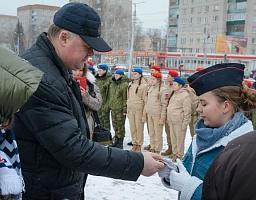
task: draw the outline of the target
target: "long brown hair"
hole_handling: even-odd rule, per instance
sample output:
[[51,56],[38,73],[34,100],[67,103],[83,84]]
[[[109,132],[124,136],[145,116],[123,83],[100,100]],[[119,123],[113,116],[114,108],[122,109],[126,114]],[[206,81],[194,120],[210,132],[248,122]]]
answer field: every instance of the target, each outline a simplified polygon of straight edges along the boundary
[[211,91],[217,98],[220,103],[225,102],[223,101],[229,100],[232,104],[234,106],[235,112],[242,110],[245,111],[250,111],[254,109],[256,109],[256,91],[255,89],[251,89],[246,86],[243,84],[241,87],[237,86],[226,86],[215,89]]

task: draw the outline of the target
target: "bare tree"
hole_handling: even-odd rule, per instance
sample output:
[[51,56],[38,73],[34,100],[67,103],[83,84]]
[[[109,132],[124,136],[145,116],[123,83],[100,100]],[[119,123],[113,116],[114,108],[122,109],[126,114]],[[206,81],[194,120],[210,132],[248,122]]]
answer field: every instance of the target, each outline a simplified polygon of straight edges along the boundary
[[159,51],[161,46],[161,37],[162,39],[161,35],[162,35],[161,29],[148,29],[147,31],[147,35],[151,38],[152,44],[152,48],[151,46],[152,51]]
[[134,50],[137,51],[142,51],[143,49],[144,43],[143,45],[144,41],[144,35],[142,25],[142,21],[138,20],[136,22],[134,33]]
[[25,50],[25,41],[26,39],[24,31],[24,30],[22,25],[23,24],[18,21],[15,29],[13,35],[14,35],[14,39],[15,49],[17,53],[21,55]]

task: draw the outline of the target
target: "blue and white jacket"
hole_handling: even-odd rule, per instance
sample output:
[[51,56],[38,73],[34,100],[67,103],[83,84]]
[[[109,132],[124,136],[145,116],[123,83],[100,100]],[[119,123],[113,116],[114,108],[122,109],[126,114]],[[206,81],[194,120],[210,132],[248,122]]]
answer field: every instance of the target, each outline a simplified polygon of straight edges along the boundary
[[193,179],[185,185],[179,195],[180,200],[196,200],[201,199],[203,182],[205,176],[208,169],[215,158],[226,145],[232,140],[253,130],[252,121],[247,121],[247,122],[227,136],[224,137],[215,142],[215,144],[210,147],[199,152],[197,152],[196,135],[194,136],[191,144],[188,150],[184,156],[182,160],[185,167],[190,175],[199,178],[197,179]]

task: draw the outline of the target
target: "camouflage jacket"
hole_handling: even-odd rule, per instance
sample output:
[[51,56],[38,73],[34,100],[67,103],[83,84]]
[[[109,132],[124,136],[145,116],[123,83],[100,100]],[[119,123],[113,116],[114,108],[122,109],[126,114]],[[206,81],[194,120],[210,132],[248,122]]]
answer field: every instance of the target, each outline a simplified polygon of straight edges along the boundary
[[117,80],[114,79],[116,78],[112,78],[112,81],[109,88],[109,106],[111,110],[122,110],[123,114],[127,112],[127,104],[126,106],[127,98],[128,79],[128,77],[126,76],[124,76]]

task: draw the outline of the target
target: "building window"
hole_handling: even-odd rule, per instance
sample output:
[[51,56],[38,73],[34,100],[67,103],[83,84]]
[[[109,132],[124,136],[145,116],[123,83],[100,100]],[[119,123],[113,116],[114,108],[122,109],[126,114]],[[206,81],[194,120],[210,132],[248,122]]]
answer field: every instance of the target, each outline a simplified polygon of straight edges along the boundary
[[252,44],[255,44],[256,42],[255,38],[252,38]]
[[180,21],[182,21],[182,24],[187,24],[187,20],[188,19],[184,18]]
[[196,29],[196,33],[200,33],[200,28],[198,26]]
[[255,33],[256,33],[256,26],[253,26],[252,28],[252,32]]
[[200,52],[198,47],[197,49],[196,47],[196,53],[199,53]]
[[191,8],[191,14],[193,14],[195,9],[196,8]]
[[207,15],[205,18],[204,16],[204,23],[208,23],[209,19]]
[[190,44],[193,44],[193,38],[190,38],[189,41]]
[[188,0],[183,0],[183,4],[187,4],[188,2]]
[[182,12],[184,14],[186,14],[187,10],[188,9],[183,9]]
[[219,11],[220,10],[220,6],[218,5],[214,5],[213,7],[213,11]]
[[193,24],[193,18],[190,18],[190,25]]
[[185,44],[186,42],[186,38],[181,38],[181,44]]
[[201,23],[201,17],[198,17],[197,19],[197,23]]
[[192,3],[195,3],[195,0],[191,0]]
[[238,2],[237,5],[237,9],[246,9],[246,3],[248,2]]
[[253,18],[253,22],[256,22],[256,16],[254,14]]
[[218,22],[219,20],[219,16],[213,16],[213,22]]
[[205,9],[206,12],[210,11],[209,10],[209,6],[206,6]]
[[202,9],[202,7],[198,7],[197,10],[198,13],[201,13]]
[[197,38],[196,42],[199,43],[200,43],[200,38]]

